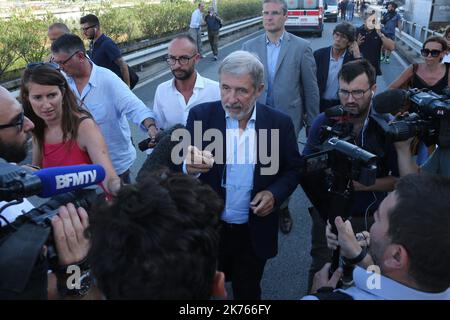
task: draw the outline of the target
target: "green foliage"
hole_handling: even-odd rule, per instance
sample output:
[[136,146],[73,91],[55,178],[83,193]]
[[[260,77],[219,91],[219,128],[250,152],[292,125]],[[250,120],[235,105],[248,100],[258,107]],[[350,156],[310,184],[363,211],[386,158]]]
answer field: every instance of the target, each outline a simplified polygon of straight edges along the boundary
[[15,50],[16,45],[16,41],[13,32],[11,32],[11,24],[6,20],[0,20],[0,76],[19,58]]
[[166,1],[159,4],[147,4],[143,2],[140,3],[137,8],[137,15],[141,30],[144,37],[155,38],[171,33],[186,30],[189,26],[190,19],[192,12],[195,8],[193,4],[187,1]]
[[[143,0],[133,7],[117,7],[119,0],[109,0],[99,2],[84,2],[80,7],[81,15],[92,13],[99,17],[103,32],[119,43],[128,42],[144,38],[154,39],[170,34],[182,32],[188,29],[192,12],[197,8],[198,1],[178,0],[161,0],[160,4],[149,3]],[[30,9],[15,9],[8,20],[0,20],[0,76],[10,68],[31,62],[43,60],[49,54],[47,32],[48,25],[56,21],[55,16],[49,13],[43,17],[35,16]],[[218,0],[218,13],[225,23],[260,15],[261,9],[261,0]],[[79,25],[79,19],[70,19],[62,22],[66,23],[72,31],[83,38]],[[206,7],[213,2],[205,2]],[[63,2],[56,1],[61,7]]]
[[262,0],[248,0],[244,1],[240,0],[218,0],[218,6],[217,10],[220,17],[225,21],[231,21],[238,20],[249,17],[257,16],[261,14],[262,6]]
[[42,18],[33,15],[31,9],[24,9],[26,10],[19,9],[14,12],[8,22],[15,40],[14,50],[18,56],[23,59],[26,63],[40,61],[42,61],[48,53],[47,44],[48,40],[47,35],[47,27],[56,20],[50,12]]

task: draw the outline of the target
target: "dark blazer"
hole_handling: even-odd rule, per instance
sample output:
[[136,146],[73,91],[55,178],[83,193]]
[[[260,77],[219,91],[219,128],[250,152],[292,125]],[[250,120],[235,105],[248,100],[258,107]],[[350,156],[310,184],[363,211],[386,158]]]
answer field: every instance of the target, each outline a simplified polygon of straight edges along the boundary
[[[258,136],[259,129],[267,129],[267,137],[269,137],[272,129],[279,129],[279,171],[273,175],[261,175],[261,168],[270,167],[270,163],[265,165],[261,163],[259,156],[254,170],[252,198],[259,192],[265,190],[271,191],[275,199],[275,206],[280,206],[295,190],[299,182],[299,176],[298,171],[301,159],[293,124],[289,116],[273,108],[257,103],[255,128]],[[278,215],[273,212],[264,217],[255,216],[249,209],[249,225],[251,240],[254,252],[258,256],[265,259],[273,257],[277,254],[278,246]],[[211,128],[219,129],[225,142],[226,137],[225,133],[226,125],[225,112],[220,101],[214,101],[198,105],[191,109],[189,113],[186,126],[191,135],[192,146],[194,143],[194,121],[200,121],[202,126],[202,133]],[[224,200],[226,191],[221,185],[224,167],[224,163],[215,163],[210,171],[200,175],[200,179],[211,186]],[[203,150],[211,141],[201,141],[202,145],[195,145]],[[226,156],[226,143],[223,143],[223,155]],[[267,150],[271,150],[271,139],[269,138]],[[257,154],[259,154],[259,142],[257,148]],[[217,151],[212,150],[214,157]]]
[[[320,96],[321,100],[326,89],[326,85],[328,77],[329,67],[330,58],[331,46],[319,49],[314,52],[314,57],[316,62],[317,68],[317,81],[319,89]],[[356,59],[351,55],[347,50],[344,56],[343,64]]]

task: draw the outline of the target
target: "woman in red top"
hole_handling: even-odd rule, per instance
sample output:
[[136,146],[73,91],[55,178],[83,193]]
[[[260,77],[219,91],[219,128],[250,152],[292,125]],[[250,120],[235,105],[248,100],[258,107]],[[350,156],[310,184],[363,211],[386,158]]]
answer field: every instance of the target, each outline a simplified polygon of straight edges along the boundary
[[111,162],[105,142],[100,130],[88,112],[80,107],[64,76],[59,71],[57,65],[50,63],[37,63],[28,65],[22,78],[21,91],[22,102],[26,116],[32,120],[35,125],[33,132],[33,164],[43,168],[59,166],[65,166],[96,163],[102,166],[106,172],[106,177],[103,185],[108,193],[116,194],[120,187],[120,180],[115,171]]

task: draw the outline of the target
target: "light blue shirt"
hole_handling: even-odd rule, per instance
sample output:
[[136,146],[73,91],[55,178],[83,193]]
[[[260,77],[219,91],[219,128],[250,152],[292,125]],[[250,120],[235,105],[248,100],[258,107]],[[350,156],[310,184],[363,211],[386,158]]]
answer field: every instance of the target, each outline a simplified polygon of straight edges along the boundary
[[273,83],[278,59],[281,48],[282,40],[283,42],[284,32],[276,43],[270,42],[269,38],[266,36],[267,61],[267,65],[268,69],[267,72],[268,86],[267,93],[266,104],[270,106],[275,106],[272,91],[273,87]]
[[146,132],[146,128],[141,123],[147,118],[155,118],[153,113],[128,87],[118,76],[108,69],[98,66],[91,62],[92,69],[88,83],[83,89],[81,93],[77,89],[75,81],[72,77],[66,76],[69,85],[76,96],[89,111],[100,128],[108,148],[109,154],[117,174],[122,174],[131,167],[136,157],[136,151],[131,141],[131,133],[127,118]]
[[[380,274],[377,281],[373,273],[364,269],[356,266],[353,272],[354,286],[347,289],[337,289],[340,291],[351,296],[355,300],[450,300],[450,288],[440,293],[431,293],[415,290]],[[301,299],[303,300],[317,300],[317,297],[309,295]]]
[[330,57],[328,75],[325,92],[324,93],[322,99],[331,100],[339,99],[338,96],[339,85],[338,74],[343,64],[344,58],[346,51],[337,59],[334,59],[332,53],[333,48],[330,51]]
[[224,171],[221,182],[226,191],[225,200],[225,207],[221,219],[228,223],[241,224],[248,223],[251,198],[251,194],[253,189],[253,178],[254,168],[256,161],[256,132],[255,128],[256,116],[256,107],[255,107],[244,131],[239,135],[239,122],[226,114],[226,164],[224,167]]

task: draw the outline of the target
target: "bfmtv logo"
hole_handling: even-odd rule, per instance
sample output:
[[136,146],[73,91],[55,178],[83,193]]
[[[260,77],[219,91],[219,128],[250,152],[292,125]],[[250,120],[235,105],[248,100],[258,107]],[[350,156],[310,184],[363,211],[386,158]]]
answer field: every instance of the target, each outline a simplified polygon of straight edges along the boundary
[[82,172],[65,174],[63,175],[59,175],[55,176],[56,186],[57,190],[70,187],[76,186],[93,183],[96,181],[97,174],[96,170],[89,170],[91,171],[86,171]]

